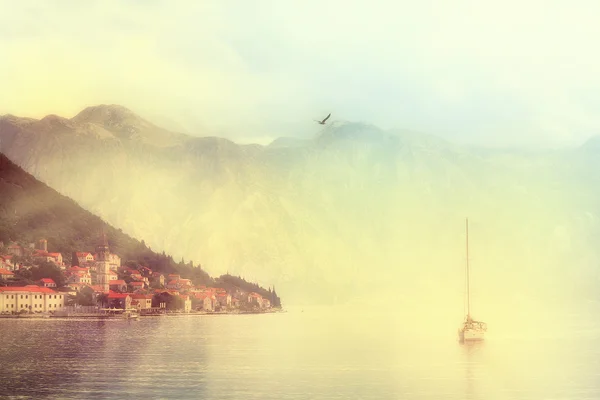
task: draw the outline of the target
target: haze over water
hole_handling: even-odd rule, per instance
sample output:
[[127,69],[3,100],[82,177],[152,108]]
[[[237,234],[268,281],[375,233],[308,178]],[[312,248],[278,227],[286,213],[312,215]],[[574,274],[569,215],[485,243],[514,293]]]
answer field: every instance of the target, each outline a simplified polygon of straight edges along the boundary
[[[597,49],[599,2],[577,7],[566,1],[436,2],[379,2],[307,1],[301,2],[133,2],[25,2],[0,2],[0,83],[0,151],[38,179],[156,251],[199,264],[214,277],[227,272],[276,289],[284,304],[305,304],[286,313],[244,316],[185,316],[122,321],[0,319],[0,397],[68,399],[576,399],[600,399],[599,251],[600,225],[600,117],[598,107],[600,58]],[[459,345],[456,331],[463,318],[464,243],[463,218],[470,218],[472,316],[489,324],[487,341],[474,346]],[[32,207],[24,203],[5,210],[33,215],[53,207],[43,198]],[[67,218],[50,229],[59,233],[72,222]],[[313,121],[333,113],[325,128]],[[306,304],[339,304],[312,308]]]
[[457,342],[456,330],[460,321],[451,316],[434,321],[417,313],[360,307],[323,307],[319,308],[293,308],[282,314],[143,318],[139,321],[31,320],[1,320],[0,335],[3,339],[0,392],[8,398],[105,399],[397,399],[589,399],[600,397],[600,325],[587,315],[574,313],[557,318],[555,326],[525,321],[509,326],[491,325],[486,342],[474,345],[462,345]]

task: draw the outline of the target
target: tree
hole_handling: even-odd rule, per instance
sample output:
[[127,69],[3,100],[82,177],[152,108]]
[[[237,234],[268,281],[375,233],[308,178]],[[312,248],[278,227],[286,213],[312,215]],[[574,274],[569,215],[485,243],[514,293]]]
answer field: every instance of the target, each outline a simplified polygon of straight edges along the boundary
[[176,310],[184,308],[184,300],[179,296],[172,295],[167,292],[163,292],[157,294],[153,296],[152,303],[152,307],[160,307],[160,303],[166,303],[166,308],[169,310]]
[[152,299],[152,307],[156,308],[161,307],[162,302],[163,303],[169,303],[172,296],[167,292],[162,292],[154,295]]
[[25,260],[25,257],[17,255],[15,255],[12,257],[12,261],[16,267],[17,266],[23,264]]
[[91,306],[95,305],[94,301],[93,300],[93,292],[91,288],[87,287],[84,288],[80,290],[75,296],[74,302],[82,306]]
[[73,295],[72,294],[68,294],[67,297],[65,304],[68,306],[74,306],[75,304],[79,304],[77,302],[77,294]]
[[62,272],[59,267],[54,264],[50,262],[44,261],[36,267],[32,267],[29,269],[30,275],[29,279],[36,281],[45,278],[50,278],[56,283],[57,287],[62,287],[65,283],[65,278]]
[[156,280],[151,282],[150,287],[152,289],[163,289],[164,287],[165,286],[161,285],[159,280],[157,278]]
[[274,285],[271,297],[271,303],[272,307],[281,307],[281,303],[280,299],[277,295],[275,289]]
[[96,296],[96,303],[102,307],[105,307],[108,303],[108,294],[106,293],[102,293]]
[[71,266],[79,266],[77,254],[78,253],[74,251],[73,253],[72,251],[71,262]]
[[[126,267],[131,269],[138,270],[140,266],[139,262],[131,260],[129,260],[121,267]],[[118,278],[121,279],[123,278]]]
[[22,283],[23,284],[19,283],[19,286],[25,286],[23,285],[33,284],[32,277],[32,273],[30,269],[20,268],[22,269],[19,269],[14,271],[14,275],[15,281],[21,281]]
[[172,300],[170,304],[167,305],[168,308],[174,310],[179,310],[184,309],[184,300],[179,296],[172,296]]

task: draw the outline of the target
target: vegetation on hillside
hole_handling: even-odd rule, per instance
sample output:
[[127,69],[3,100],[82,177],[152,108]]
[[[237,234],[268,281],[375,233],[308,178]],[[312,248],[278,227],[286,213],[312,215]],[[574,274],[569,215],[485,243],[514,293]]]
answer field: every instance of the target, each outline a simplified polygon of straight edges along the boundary
[[264,298],[269,299],[272,307],[281,307],[280,299],[277,295],[274,287],[272,291],[270,287],[268,290],[261,287],[257,284],[248,282],[242,278],[227,274],[221,276],[215,280],[216,286],[223,288],[229,291],[235,290],[237,288],[247,292],[255,292],[259,294]]
[[51,278],[56,284],[58,288],[65,285],[65,279],[63,273],[57,266],[50,262],[46,261],[26,269],[22,269],[15,271],[15,278],[22,280],[24,284],[36,284],[40,280],[44,278]]
[[[198,285],[214,286],[216,282],[199,265],[192,262],[175,262],[171,256],[164,253],[160,254],[153,251],[142,241],[137,240],[108,224],[97,216],[84,209],[71,199],[62,195],[33,177],[0,153],[0,231],[0,243],[18,242],[22,244],[36,243],[43,238],[48,241],[48,251],[62,253],[65,265],[74,265],[72,259],[74,252],[81,251],[94,252],[102,231],[106,233],[111,251],[121,257],[122,263],[134,268],[144,266],[166,274],[178,274]],[[60,281],[58,275],[45,264],[20,276],[26,283],[42,277],[50,277]],[[261,294],[269,294],[267,290],[237,277],[234,283],[226,279],[230,287],[249,288]]]

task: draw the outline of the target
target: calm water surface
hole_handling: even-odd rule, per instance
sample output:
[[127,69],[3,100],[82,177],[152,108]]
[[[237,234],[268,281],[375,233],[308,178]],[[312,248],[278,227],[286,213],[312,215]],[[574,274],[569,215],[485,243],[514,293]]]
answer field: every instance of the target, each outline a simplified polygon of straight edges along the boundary
[[442,399],[600,399],[600,331],[597,326],[583,324],[570,330],[571,334],[520,336],[510,329],[497,336],[490,334],[486,343],[467,346],[456,343],[456,328],[436,330],[382,313],[372,314],[330,310],[297,311],[280,314],[143,318],[139,321],[34,320],[0,319],[0,335],[2,339],[0,373],[0,394],[5,398],[102,399]]

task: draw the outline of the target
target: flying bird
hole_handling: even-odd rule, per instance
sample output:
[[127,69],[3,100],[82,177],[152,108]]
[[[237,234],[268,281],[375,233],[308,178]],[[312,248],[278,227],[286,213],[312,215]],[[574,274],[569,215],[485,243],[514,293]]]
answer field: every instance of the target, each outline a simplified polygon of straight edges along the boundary
[[317,120],[314,121],[317,122],[322,125],[325,125],[325,123],[329,118],[331,115],[331,113],[328,113],[330,114],[321,121]]

